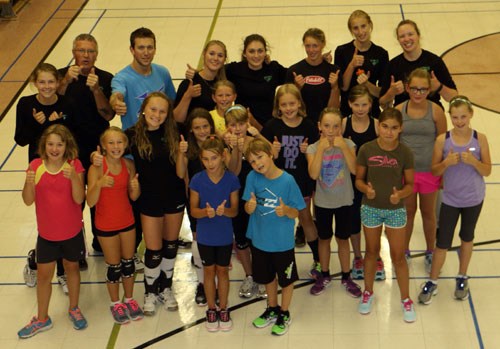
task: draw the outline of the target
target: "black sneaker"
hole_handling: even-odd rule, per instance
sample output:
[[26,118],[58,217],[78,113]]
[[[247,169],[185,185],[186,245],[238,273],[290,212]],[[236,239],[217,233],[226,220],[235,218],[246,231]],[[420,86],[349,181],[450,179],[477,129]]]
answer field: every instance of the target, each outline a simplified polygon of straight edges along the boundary
[[207,305],[207,301],[205,293],[203,284],[202,283],[198,283],[196,290],[195,299],[195,303],[199,306],[205,306]]
[[298,225],[296,229],[295,240],[295,246],[298,247],[304,247],[306,243],[305,240],[305,238],[304,231],[302,226]]
[[190,249],[192,244],[192,242],[187,240],[184,240],[179,238],[177,241],[178,248],[183,249]]

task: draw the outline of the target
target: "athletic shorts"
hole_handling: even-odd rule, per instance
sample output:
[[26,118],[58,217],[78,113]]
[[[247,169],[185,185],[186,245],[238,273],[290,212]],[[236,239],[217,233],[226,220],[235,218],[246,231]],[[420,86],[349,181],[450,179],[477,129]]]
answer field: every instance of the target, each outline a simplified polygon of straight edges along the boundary
[[333,227],[333,219],[335,216],[335,237],[342,240],[350,239],[348,238],[353,234],[351,218],[352,212],[352,206],[344,206],[337,208],[324,208],[315,206],[316,223],[319,239],[326,240],[332,238],[334,234]]
[[439,223],[439,227],[436,239],[436,247],[443,249],[448,249],[451,247],[455,230],[459,217],[461,223],[459,233],[460,239],[465,242],[473,242],[475,235],[475,228],[482,208],[483,202],[478,205],[470,207],[459,208],[448,205],[444,203],[441,204]]
[[298,278],[294,249],[280,252],[269,252],[263,251],[253,246],[252,247],[252,268],[254,281],[260,284],[267,284],[273,281],[277,275],[278,283],[282,288],[288,286],[297,280]]
[[413,193],[428,194],[436,192],[440,187],[441,177],[432,175],[432,173],[428,172],[414,172],[414,180]]
[[166,214],[173,214],[183,212],[185,208],[186,204],[186,195],[181,195],[177,197],[173,195],[170,197],[162,200],[157,197],[149,197],[149,198],[140,196],[138,200],[140,213],[152,217],[162,217]]
[[249,219],[249,215],[245,212],[244,207],[245,202],[240,200],[239,205],[239,211],[236,217],[233,218],[232,221],[234,236],[237,249],[241,250],[245,249],[249,247],[251,241],[246,237],[246,233],[248,226]]
[[380,226],[383,224],[389,228],[402,228],[406,226],[407,218],[407,213],[405,208],[391,209],[382,209],[376,208],[366,205],[361,205],[361,217],[362,223],[365,227],[370,228],[375,228]]
[[233,244],[222,246],[212,246],[204,245],[198,242],[197,244],[199,252],[203,266],[210,266],[214,265],[225,267],[229,266],[231,258]]
[[107,231],[99,230],[96,226],[95,231],[95,235],[97,235],[99,237],[112,237],[117,235],[123,232],[127,232],[131,230],[135,229],[135,224],[133,224],[129,226],[121,229],[111,231]]
[[77,235],[67,240],[59,241],[50,241],[38,236],[36,247],[36,263],[50,263],[62,258],[72,262],[77,262],[85,257],[85,245],[83,231],[80,231]]

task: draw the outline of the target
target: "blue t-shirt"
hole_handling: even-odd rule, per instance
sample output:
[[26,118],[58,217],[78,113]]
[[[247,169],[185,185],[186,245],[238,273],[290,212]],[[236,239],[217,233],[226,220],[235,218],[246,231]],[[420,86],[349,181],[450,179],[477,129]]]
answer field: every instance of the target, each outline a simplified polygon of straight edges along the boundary
[[270,179],[252,170],[247,177],[246,184],[242,200],[249,201],[252,193],[256,196],[257,204],[256,210],[250,216],[247,232],[247,237],[252,240],[252,244],[259,249],[268,252],[279,252],[293,249],[295,245],[294,240],[294,230],[295,220],[285,216],[281,217],[277,216],[275,212],[276,207],[280,204],[279,199],[281,198],[286,205],[299,210],[304,209],[306,206],[300,190],[293,177],[285,171],[278,178]]
[[149,93],[159,91],[164,93],[174,102],[176,94],[170,73],[166,67],[153,63],[151,66],[151,74],[145,76],[138,73],[129,65],[117,73],[113,78],[111,83],[112,93],[118,92],[124,95],[124,101],[127,106],[127,113],[121,116],[122,128],[123,130],[127,129],[135,124],[138,118],[139,111],[142,103]]
[[[227,200],[225,207],[231,207],[230,198],[231,193],[241,188],[237,176],[226,170],[223,176],[218,183],[214,183],[208,176],[205,170],[196,174],[192,179],[189,185],[190,189],[197,192],[199,196],[199,208],[205,207],[207,202],[215,210],[225,200]],[[204,217],[197,220],[197,241],[203,245],[212,246],[224,246],[232,244],[233,240],[233,236],[232,219],[226,216],[220,216],[216,215],[212,218]]]

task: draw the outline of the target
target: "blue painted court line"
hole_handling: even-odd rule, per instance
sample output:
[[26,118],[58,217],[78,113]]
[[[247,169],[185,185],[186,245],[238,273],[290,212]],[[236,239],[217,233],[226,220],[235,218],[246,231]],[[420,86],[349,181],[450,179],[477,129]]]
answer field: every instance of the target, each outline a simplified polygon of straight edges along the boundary
[[14,145],[9,152],[7,156],[0,166],[0,170],[2,170],[2,169],[12,154],[17,145],[18,144],[14,144]]

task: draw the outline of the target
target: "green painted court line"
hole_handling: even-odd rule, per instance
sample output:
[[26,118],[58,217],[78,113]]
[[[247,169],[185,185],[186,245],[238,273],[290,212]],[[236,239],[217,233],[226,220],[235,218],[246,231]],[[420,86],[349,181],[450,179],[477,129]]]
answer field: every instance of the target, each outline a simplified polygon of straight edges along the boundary
[[[211,25],[204,43],[203,48],[210,41],[218,19],[220,10],[222,6],[223,0],[219,0],[215,13],[213,17]],[[202,69],[203,67],[204,57],[203,59],[203,54],[200,54],[200,57],[198,62],[197,69],[198,71]]]

